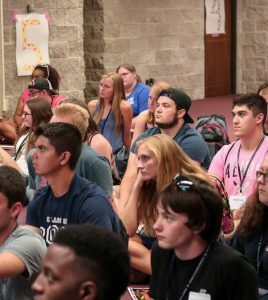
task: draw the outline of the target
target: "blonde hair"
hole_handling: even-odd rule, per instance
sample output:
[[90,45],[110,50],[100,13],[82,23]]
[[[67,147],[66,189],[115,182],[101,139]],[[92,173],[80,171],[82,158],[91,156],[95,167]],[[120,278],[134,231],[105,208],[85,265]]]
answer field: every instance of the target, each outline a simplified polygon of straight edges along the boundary
[[165,134],[158,134],[141,140],[137,144],[137,153],[140,146],[145,145],[148,149],[156,158],[158,163],[157,168],[157,178],[155,182],[146,182],[142,187],[138,200],[138,218],[144,225],[145,223],[146,231],[151,235],[155,235],[152,226],[156,219],[156,215],[157,193],[166,185],[170,184],[177,173],[186,176],[190,176],[206,182],[213,186],[213,184],[207,172],[188,156],[174,140]]
[[78,128],[81,134],[83,140],[85,138],[89,124],[89,114],[85,109],[80,106],[76,104],[70,103],[63,103],[58,106],[57,106],[52,110],[54,115],[56,116],[63,117],[69,117],[71,120],[72,124]]
[[[155,94],[155,99],[152,101],[156,102],[158,99],[162,91],[171,88],[171,86],[167,83],[163,81],[159,81],[151,86],[151,90],[154,90]],[[154,125],[155,122],[154,113],[148,111],[147,118],[147,123]]]
[[[121,101],[126,99],[124,88],[123,79],[118,74],[112,73],[107,73],[109,74],[104,74],[101,78],[101,79],[105,78],[106,79],[111,79],[113,83],[113,89],[114,89],[112,102],[111,105],[111,110],[114,115],[115,119],[115,125],[114,132],[116,136],[118,136],[122,122],[122,117],[120,107],[120,103]],[[98,111],[94,117],[95,122],[99,125],[99,123],[102,118],[104,110],[104,99],[100,97],[99,98],[99,109]]]

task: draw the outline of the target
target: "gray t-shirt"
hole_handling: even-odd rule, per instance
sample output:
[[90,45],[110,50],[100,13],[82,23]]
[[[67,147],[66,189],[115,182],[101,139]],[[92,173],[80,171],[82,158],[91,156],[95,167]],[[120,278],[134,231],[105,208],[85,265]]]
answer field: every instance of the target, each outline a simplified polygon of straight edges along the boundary
[[12,233],[5,242],[0,248],[0,253],[7,252],[12,253],[21,259],[24,263],[26,267],[25,272],[15,277],[0,280],[0,286],[1,290],[0,295],[0,299],[9,300],[26,300],[33,299],[31,289],[31,285],[38,274],[46,251],[46,247],[44,239],[41,236],[34,232],[19,225]]

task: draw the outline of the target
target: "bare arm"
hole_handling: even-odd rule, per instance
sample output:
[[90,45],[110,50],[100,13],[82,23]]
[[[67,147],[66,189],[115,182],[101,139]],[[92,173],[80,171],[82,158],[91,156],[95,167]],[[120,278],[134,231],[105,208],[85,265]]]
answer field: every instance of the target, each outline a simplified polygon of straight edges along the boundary
[[26,267],[22,259],[19,258],[19,257],[12,253],[8,252],[2,252],[4,253],[0,253],[0,277],[1,279],[5,278],[14,277],[24,272],[26,268]]
[[22,94],[21,94],[18,100],[15,111],[14,116],[13,118],[15,123],[17,124],[15,125],[21,125],[23,120],[22,119],[23,110],[24,106],[23,103]]
[[98,100],[91,100],[90,102],[89,100],[88,107],[88,108],[92,116],[93,116],[93,114],[95,110],[96,106],[98,102]]
[[131,144],[131,134],[130,129],[131,131],[132,113],[133,115],[131,106],[127,101],[123,100],[120,104],[120,108],[123,120],[123,142],[125,146],[125,147],[129,148]]
[[135,163],[136,156],[135,154],[130,152],[128,162],[127,168],[121,183],[120,188],[120,198],[118,204],[118,209],[119,213],[125,206],[128,200],[133,186],[137,176],[137,172],[136,161]]
[[137,139],[139,135],[145,131],[147,120],[147,112],[148,114],[147,110],[145,114],[145,112],[143,112],[139,115],[136,117],[134,131],[132,139],[132,143]]
[[138,216],[138,199],[143,183],[140,173],[138,173],[129,198],[125,206],[121,212],[120,215],[121,219],[123,222],[130,237],[134,236],[138,227],[139,223]]
[[110,144],[105,138],[105,137],[100,134],[97,134],[96,136],[95,134],[91,141],[91,146],[95,151],[99,153],[103,156],[107,158],[111,166],[112,164],[112,148]]
[[9,154],[10,153],[7,153],[4,149],[0,147],[0,163],[14,168],[20,172],[22,175],[23,173],[23,172],[18,165]]

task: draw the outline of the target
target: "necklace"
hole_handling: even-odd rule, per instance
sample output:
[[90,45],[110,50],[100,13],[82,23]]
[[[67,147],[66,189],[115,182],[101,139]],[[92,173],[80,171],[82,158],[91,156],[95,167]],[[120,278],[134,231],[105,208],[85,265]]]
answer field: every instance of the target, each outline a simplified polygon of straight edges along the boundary
[[[190,287],[197,274],[201,268],[205,261],[208,255],[209,251],[211,247],[211,244],[209,244],[202,256],[197,266],[191,276],[182,293],[178,299],[181,300],[184,298]],[[169,273],[169,279],[168,290],[166,298],[166,300],[169,300],[169,292],[171,284],[172,269],[175,262],[175,253],[171,261]]]

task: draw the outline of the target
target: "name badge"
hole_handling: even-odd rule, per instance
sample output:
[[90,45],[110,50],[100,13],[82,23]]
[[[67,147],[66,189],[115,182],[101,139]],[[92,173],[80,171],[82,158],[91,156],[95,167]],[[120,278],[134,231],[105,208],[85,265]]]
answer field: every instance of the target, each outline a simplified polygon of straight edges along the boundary
[[241,195],[230,196],[229,199],[230,206],[231,210],[239,209],[245,202],[246,200],[246,196],[244,196],[240,194]]
[[210,294],[204,293],[190,292],[189,295],[188,300],[211,300],[211,298]]

